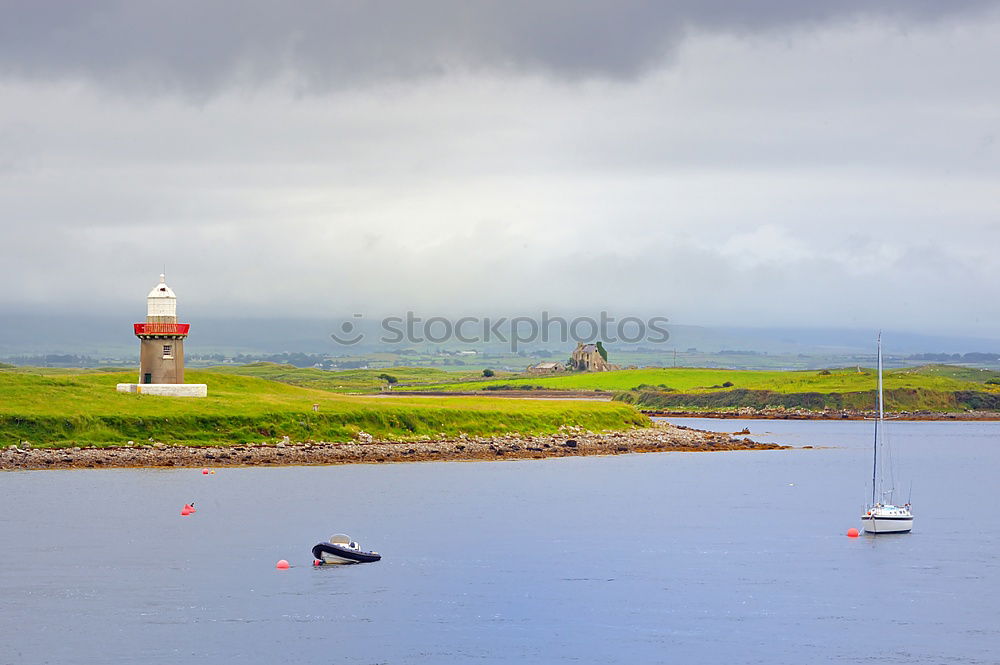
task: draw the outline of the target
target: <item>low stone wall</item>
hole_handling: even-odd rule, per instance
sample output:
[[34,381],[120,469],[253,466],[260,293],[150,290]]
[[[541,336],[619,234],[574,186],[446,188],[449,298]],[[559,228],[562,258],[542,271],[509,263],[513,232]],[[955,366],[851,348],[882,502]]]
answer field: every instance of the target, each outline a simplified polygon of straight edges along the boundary
[[183,397],[207,397],[207,384],[146,384],[120,383],[116,388],[118,392],[160,396]]
[[273,465],[314,465],[427,461],[499,460],[677,451],[780,450],[789,446],[754,442],[748,438],[736,438],[726,433],[710,432],[662,423],[657,423],[650,427],[624,431],[594,433],[567,426],[558,434],[545,436],[524,436],[512,434],[495,437],[460,437],[453,439],[404,442],[380,442],[361,432],[357,441],[349,443],[285,442],[206,447],[170,446],[161,443],[114,447],[44,449],[13,446],[0,450],[0,470],[77,468],[182,467],[207,467]]

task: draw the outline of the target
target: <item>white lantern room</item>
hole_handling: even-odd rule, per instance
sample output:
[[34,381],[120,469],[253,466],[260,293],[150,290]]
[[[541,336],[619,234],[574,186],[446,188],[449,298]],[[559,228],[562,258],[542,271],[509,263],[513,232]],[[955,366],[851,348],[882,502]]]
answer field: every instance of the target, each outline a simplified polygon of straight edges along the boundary
[[165,282],[165,275],[161,273],[159,283],[151,290],[147,297],[147,321],[165,321],[176,322],[176,296],[172,290]]

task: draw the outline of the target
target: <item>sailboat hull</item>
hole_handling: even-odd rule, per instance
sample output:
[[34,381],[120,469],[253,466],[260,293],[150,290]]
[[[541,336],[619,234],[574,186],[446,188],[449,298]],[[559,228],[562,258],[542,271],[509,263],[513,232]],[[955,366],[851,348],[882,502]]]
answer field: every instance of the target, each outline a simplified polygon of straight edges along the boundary
[[872,534],[905,533],[912,531],[913,520],[913,516],[903,517],[894,517],[872,516],[866,515],[862,517],[862,525],[864,532]]

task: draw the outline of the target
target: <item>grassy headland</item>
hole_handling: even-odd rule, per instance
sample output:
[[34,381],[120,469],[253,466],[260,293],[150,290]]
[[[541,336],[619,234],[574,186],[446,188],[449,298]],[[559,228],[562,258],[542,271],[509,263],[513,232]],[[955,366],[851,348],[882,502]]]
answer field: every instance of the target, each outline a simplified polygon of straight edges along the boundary
[[134,372],[75,372],[57,374],[5,369],[0,370],[0,444],[7,445],[28,441],[34,446],[122,445],[128,441],[214,445],[269,441],[288,435],[292,440],[347,441],[363,430],[382,440],[405,440],[424,436],[491,435],[513,432],[528,434],[550,434],[566,423],[592,430],[623,429],[648,424],[648,420],[629,405],[586,402],[501,401],[470,398],[427,399],[417,398],[388,399],[344,395],[262,379],[214,371],[187,371],[187,382],[209,384],[208,398],[174,398],[115,393],[115,383],[135,381]]
[[[690,368],[622,370],[616,372],[482,378],[471,373],[456,381],[454,373],[429,368],[329,371],[260,363],[252,365],[187,371],[188,382],[209,384],[209,398],[185,399],[115,393],[115,383],[135,381],[135,372],[0,367],[0,446],[29,441],[33,446],[122,445],[128,441],[220,445],[275,441],[286,435],[295,441],[349,441],[363,430],[381,440],[415,440],[423,437],[488,436],[514,432],[527,435],[551,434],[565,424],[597,431],[638,427],[649,423],[636,409],[682,412],[734,412],[740,409],[768,409],[870,411],[875,403],[873,370],[750,371]],[[890,411],[1000,411],[1000,373],[953,366],[933,365],[885,372],[887,406]],[[408,391],[469,392],[485,396],[526,389],[557,391],[597,391],[614,397],[615,402],[482,399],[478,397],[425,398],[405,396]],[[390,384],[385,375],[395,378],[392,399],[346,393],[379,393]]]

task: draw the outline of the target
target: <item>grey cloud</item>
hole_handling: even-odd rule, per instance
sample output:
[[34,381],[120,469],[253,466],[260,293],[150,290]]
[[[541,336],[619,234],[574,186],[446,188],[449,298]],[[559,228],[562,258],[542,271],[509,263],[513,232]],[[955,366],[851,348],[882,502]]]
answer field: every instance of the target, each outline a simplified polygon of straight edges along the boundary
[[649,0],[605,0],[582,3],[565,0],[512,0],[342,1],[267,2],[260,0],[231,0],[219,2],[135,2],[108,0],[86,3],[27,0],[4,3],[0,31],[0,71],[8,76],[51,79],[82,78],[121,90],[176,90],[203,95],[234,86],[251,85],[291,74],[302,89],[330,89],[373,81],[429,76],[455,69],[527,70],[560,77],[631,77],[662,61],[689,31],[758,31],[874,16],[904,21],[929,21],[998,6],[996,0],[908,0],[804,2],[800,0],[774,0],[762,2],[684,0],[672,2]]
[[[548,77],[468,70],[414,83],[298,96],[281,84],[224,92],[199,103],[168,95],[120,95],[76,82],[0,81],[0,319],[13,307],[38,306],[62,312],[141,309],[142,297],[163,266],[191,316],[334,316],[395,314],[410,308],[443,315],[518,313],[548,308],[665,314],[676,321],[762,325],[792,324],[885,325],[993,336],[1000,322],[997,195],[997,88],[992,84],[1000,13],[983,20],[925,23],[907,32],[880,20],[753,35],[693,33],[679,45],[672,64],[633,79],[565,85]],[[249,34],[239,46],[215,44],[216,56],[200,71],[174,74],[190,90],[219,86],[257,44],[277,44]],[[109,72],[54,52],[45,76]],[[142,46],[165,72],[169,53],[136,37],[132,47]],[[627,73],[636,53],[627,49],[605,72]],[[481,63],[499,48],[494,43],[474,52]],[[382,63],[403,58],[404,46],[395,44]],[[457,32],[469,49],[477,45],[471,30]]]

